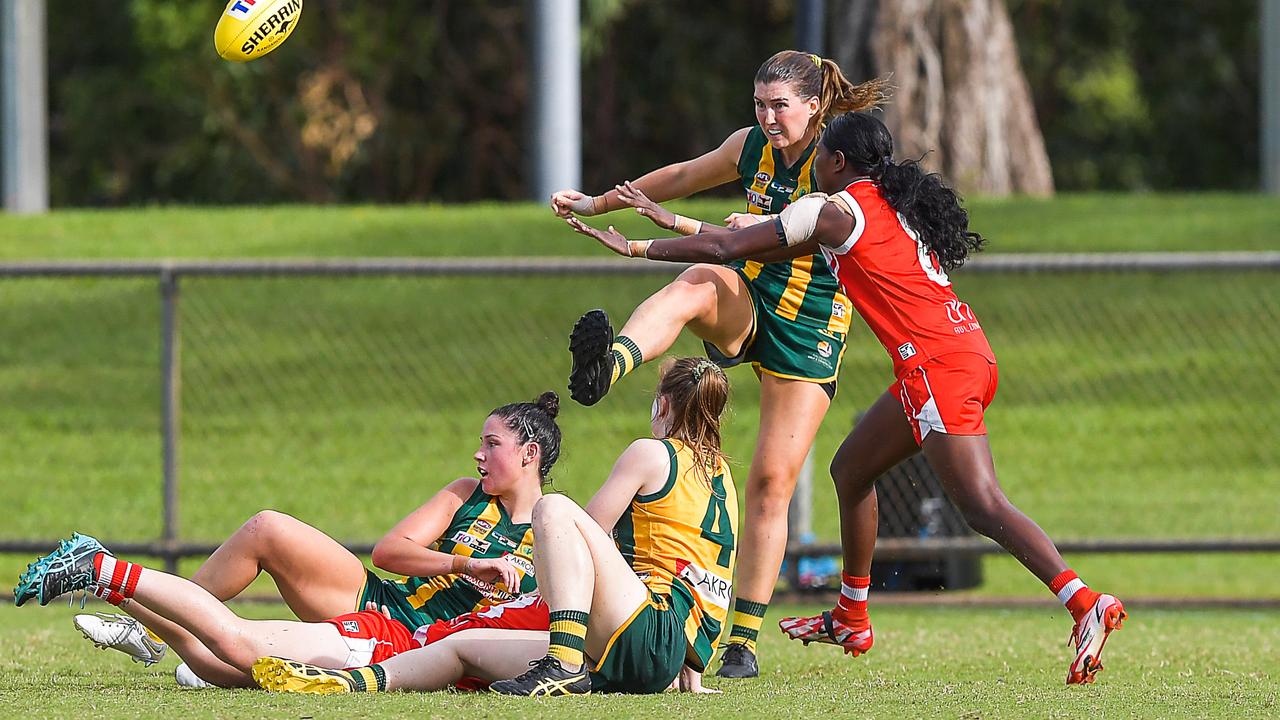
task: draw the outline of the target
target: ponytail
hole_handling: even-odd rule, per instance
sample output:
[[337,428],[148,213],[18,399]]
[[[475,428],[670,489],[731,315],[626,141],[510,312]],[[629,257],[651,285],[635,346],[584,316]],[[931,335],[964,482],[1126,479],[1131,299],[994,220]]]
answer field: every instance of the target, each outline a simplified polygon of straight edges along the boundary
[[726,406],[729,394],[728,379],[721,368],[709,359],[685,357],[667,361],[662,368],[657,394],[667,399],[671,406],[672,423],[668,435],[683,442],[691,451],[701,474],[708,482],[725,458],[721,446],[721,417]]
[[919,236],[921,240],[933,253],[943,270],[952,270],[961,266],[971,252],[980,252],[986,241],[979,233],[968,231],[968,215],[955,191],[944,183],[938,174],[925,172],[918,160],[892,161],[893,143],[889,131],[880,120],[867,113],[848,113],[831,120],[820,140],[829,151],[841,153],[854,170],[873,179],[879,186],[885,200]]

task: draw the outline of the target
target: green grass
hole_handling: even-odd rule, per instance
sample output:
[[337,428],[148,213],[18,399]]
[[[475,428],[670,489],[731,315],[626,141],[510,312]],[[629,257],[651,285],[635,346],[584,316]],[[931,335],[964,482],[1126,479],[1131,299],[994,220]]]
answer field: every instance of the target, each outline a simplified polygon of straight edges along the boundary
[[[470,473],[473,440],[488,409],[565,383],[564,334],[582,309],[602,305],[619,321],[666,277],[635,278],[184,279],[182,283],[182,415],[180,535],[218,541],[263,506],[292,512],[344,540],[372,540],[452,477]],[[1001,391],[987,418],[1000,475],[1009,497],[1057,538],[1274,537],[1280,510],[1280,404],[1269,401],[1280,388],[1280,285],[1266,272],[956,276],[959,292],[979,312],[1001,362]],[[152,539],[160,533],[159,302],[154,281],[132,279],[0,281],[0,428],[0,504],[10,512],[2,537],[58,537],[76,529],[118,540]],[[58,212],[43,218],[0,217],[0,258],[326,255],[601,254],[534,206],[262,208]],[[1280,207],[1262,196],[1090,196],[974,202],[975,226],[1000,240],[1000,250],[1258,249],[1280,247]],[[1280,557],[1144,558],[1097,556],[1071,560],[1120,593],[1280,596]],[[554,485],[585,502],[626,442],[645,433],[654,369],[645,367],[594,408],[563,406],[565,442]],[[814,528],[822,539],[835,539],[838,525],[825,466],[858,412],[891,381],[883,351],[860,323],[854,323],[837,398],[817,439]],[[730,373],[735,387],[725,437],[740,486],[754,449],[759,399],[752,373],[743,367]],[[983,593],[1033,595],[1044,591],[1006,559],[990,559]],[[0,573],[15,574],[26,559],[0,557]],[[688,205],[709,216],[730,208],[713,202]],[[686,334],[673,352],[698,353],[699,344]]]
[[[773,629],[762,633],[763,674],[759,680],[730,682],[709,678],[706,684],[725,691],[719,696],[614,696],[537,700],[445,693],[323,697],[272,695],[256,691],[182,691],[172,683],[173,658],[147,670],[114,652],[94,650],[71,626],[68,608],[0,608],[0,701],[25,717],[135,718],[322,717],[520,717],[524,718],[697,716],[702,717],[838,717],[1077,718],[1081,717],[1268,718],[1277,715],[1277,677],[1280,673],[1280,627],[1269,612],[1132,610],[1129,622],[1107,643],[1106,669],[1092,687],[1066,687],[1063,682],[1070,651],[1063,644],[1070,623],[1062,609],[1047,604],[1041,609],[994,610],[876,607],[876,650],[860,659],[845,658],[833,648],[787,642]],[[250,617],[288,617],[282,606],[236,606]],[[774,608],[765,622],[769,629],[782,612],[812,612],[813,608]]]
[[[0,259],[59,258],[250,257],[569,255],[605,255],[592,241],[572,233],[543,206],[479,204],[458,206],[393,206],[184,208],[162,207],[137,210],[62,210],[43,217],[0,216]],[[1215,194],[1157,195],[1093,195],[1065,195],[1049,200],[1027,198],[971,200],[971,226],[989,238],[992,252],[1050,252],[1172,250],[1274,250],[1280,248],[1280,204],[1265,195]],[[740,203],[729,200],[698,200],[675,204],[685,213],[714,220],[740,209]],[[653,226],[628,212],[615,212],[607,218],[625,231],[651,236]]]

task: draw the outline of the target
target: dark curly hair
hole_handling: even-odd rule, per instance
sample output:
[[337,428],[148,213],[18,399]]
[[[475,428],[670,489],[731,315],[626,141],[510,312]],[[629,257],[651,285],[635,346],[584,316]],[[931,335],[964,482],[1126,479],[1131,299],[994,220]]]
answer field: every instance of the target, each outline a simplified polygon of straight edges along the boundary
[[839,116],[830,121],[822,137],[822,143],[830,152],[840,152],[855,170],[868,176],[878,184],[887,203],[904,218],[907,224],[933,253],[944,270],[951,270],[961,267],[970,253],[981,251],[986,241],[980,234],[968,230],[968,215],[955,191],[946,185],[938,174],[924,171],[918,160],[892,161],[893,141],[887,127],[877,118],[863,112],[851,112]]
[[561,431],[555,420],[559,411],[559,397],[555,392],[547,391],[531,402],[512,403],[494,409],[489,415],[501,418],[509,430],[516,434],[519,443],[536,442],[540,449],[539,476],[544,482],[548,482],[548,473],[559,458],[561,441]]

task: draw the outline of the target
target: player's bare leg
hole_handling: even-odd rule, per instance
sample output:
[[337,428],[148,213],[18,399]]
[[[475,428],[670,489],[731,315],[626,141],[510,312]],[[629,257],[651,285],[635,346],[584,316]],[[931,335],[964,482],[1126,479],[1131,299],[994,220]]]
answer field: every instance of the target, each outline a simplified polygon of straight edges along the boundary
[[852,655],[862,654],[871,648],[874,639],[867,610],[867,591],[878,526],[878,502],[874,486],[875,480],[888,470],[919,450],[906,417],[898,400],[886,392],[873,403],[842,444],[832,461],[831,472],[838,496],[841,524],[841,539],[844,557],[841,596],[836,608],[817,616],[784,618],[779,625],[789,637],[803,641],[836,644]]
[[620,380],[642,363],[659,356],[672,346],[683,327],[688,327],[700,338],[712,343],[728,355],[736,354],[751,334],[754,322],[753,307],[746,285],[734,271],[721,266],[697,265],[687,270],[636,308],[619,335],[615,337],[608,317],[602,310],[591,310],[578,320],[570,334],[571,370],[568,384],[571,397],[584,405],[594,405]]
[[738,562],[735,575],[735,600],[733,616],[718,676],[734,678],[757,677],[756,637],[774,589],[787,544],[787,512],[800,470],[831,402],[820,384],[779,378],[766,373],[762,375],[759,433],[746,484],[744,518],[738,546]]
[[192,581],[222,601],[237,597],[262,571],[270,575],[286,603],[300,620],[315,622],[353,610],[364,584],[366,572],[362,562],[336,541],[317,529],[287,514],[266,510],[254,515],[213,553],[192,577]]
[[133,600],[120,606],[120,610],[139,621],[164,641],[189,667],[200,678],[219,687],[253,687],[250,677],[244,672],[222,661],[197,638],[184,628],[148,609],[136,596]]
[[328,669],[280,657],[264,657],[254,664],[253,675],[259,686],[272,691],[319,694],[371,691],[430,691],[447,689],[464,677],[475,677],[489,682],[515,676],[547,654],[549,633],[541,631],[474,629],[451,635],[439,641],[392,657],[374,666],[346,671]]
[[563,495],[546,495],[533,508],[533,529],[538,551],[534,554],[540,593],[550,609],[551,635],[547,655],[534,663],[531,669],[510,679],[491,683],[491,690],[504,694],[523,695],[581,694],[591,692],[584,656],[602,658],[609,639],[648,601],[649,591],[619,552],[616,543],[585,510]]
[[1038,525],[1009,502],[997,480],[988,438],[984,435],[951,435],[933,432],[926,436],[923,445],[925,454],[948,495],[974,530],[996,541],[1059,596],[1072,614],[1075,623],[1070,642],[1076,646],[1076,655],[1069,669],[1068,684],[1093,682],[1097,672],[1102,669],[1100,656],[1110,631],[1120,627],[1127,614],[1122,603],[1116,597],[1092,591],[1070,571],[1052,541]]

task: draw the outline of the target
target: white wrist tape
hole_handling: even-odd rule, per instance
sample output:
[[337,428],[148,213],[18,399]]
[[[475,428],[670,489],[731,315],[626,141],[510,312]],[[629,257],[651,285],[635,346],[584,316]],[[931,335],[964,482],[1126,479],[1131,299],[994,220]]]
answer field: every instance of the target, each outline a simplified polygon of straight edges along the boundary
[[827,194],[818,192],[808,194],[792,203],[783,210],[780,216],[787,246],[794,246],[808,241],[814,233],[818,217],[827,200]]

